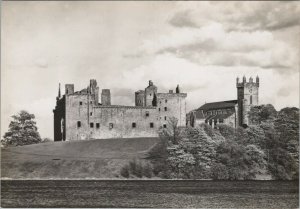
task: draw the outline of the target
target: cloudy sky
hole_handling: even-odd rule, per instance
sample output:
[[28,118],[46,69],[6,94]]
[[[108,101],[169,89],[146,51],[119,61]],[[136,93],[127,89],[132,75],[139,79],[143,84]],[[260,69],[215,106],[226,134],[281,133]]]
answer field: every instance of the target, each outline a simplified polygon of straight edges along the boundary
[[97,2],[93,1],[85,2],[28,2],[14,1],[12,2],[2,2],[1,33],[1,109],[2,137],[7,128],[10,120],[10,116],[23,109],[35,114],[41,136],[53,138],[53,110],[58,89],[58,83],[75,83],[75,91],[87,87],[90,78],[96,78],[100,88],[111,88],[113,104],[134,105],[134,91],[145,88],[149,80],[153,80],[161,92],[174,89],[178,83],[184,92],[188,92],[187,103],[188,111],[207,102],[236,99],[236,91],[235,80],[237,76],[260,76],[260,104],[272,103],[277,109],[288,106],[299,106],[299,53],[300,33],[299,20],[300,8],[298,2],[172,2]]

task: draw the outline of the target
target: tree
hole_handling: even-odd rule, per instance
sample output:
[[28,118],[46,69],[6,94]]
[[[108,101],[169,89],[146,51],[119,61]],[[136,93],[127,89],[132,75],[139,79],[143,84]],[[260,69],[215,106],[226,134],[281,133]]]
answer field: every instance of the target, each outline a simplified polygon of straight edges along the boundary
[[159,133],[160,137],[166,139],[173,144],[178,144],[179,137],[180,133],[179,127],[177,126],[178,122],[178,119],[175,117],[169,117],[167,123],[168,121],[167,127],[165,128],[161,128],[159,131]]
[[2,141],[5,145],[9,145],[18,146],[32,144],[39,143],[41,142],[41,138],[37,130],[36,123],[34,120],[35,118],[34,114],[31,114],[26,111],[22,110],[17,114],[12,116],[13,120],[13,121],[10,122],[9,126],[9,130],[5,134]]
[[255,106],[251,107],[249,114],[250,125],[251,124],[253,125],[257,124],[261,124],[262,122],[266,122],[272,120],[270,121],[274,120],[277,114],[277,112],[273,105],[269,104],[265,105],[263,105]]

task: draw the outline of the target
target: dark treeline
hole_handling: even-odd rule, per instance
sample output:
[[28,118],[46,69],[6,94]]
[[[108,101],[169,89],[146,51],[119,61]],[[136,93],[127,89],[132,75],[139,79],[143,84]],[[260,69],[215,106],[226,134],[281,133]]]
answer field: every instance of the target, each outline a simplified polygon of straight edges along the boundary
[[[149,158],[151,162],[151,170],[148,163],[146,166],[147,176],[157,176],[163,178],[204,179],[224,179],[235,180],[258,179],[268,177],[287,180],[298,179],[299,116],[299,108],[285,108],[277,112],[272,105],[253,106],[249,114],[250,125],[246,128],[239,127],[237,129],[221,124],[214,129],[207,125],[203,124],[195,128],[190,127],[182,128],[177,128],[177,120],[174,118],[170,119],[168,129],[160,129],[161,141],[149,152]],[[130,177],[130,165],[128,171],[126,177]],[[139,164],[141,170],[143,170],[142,164]]]

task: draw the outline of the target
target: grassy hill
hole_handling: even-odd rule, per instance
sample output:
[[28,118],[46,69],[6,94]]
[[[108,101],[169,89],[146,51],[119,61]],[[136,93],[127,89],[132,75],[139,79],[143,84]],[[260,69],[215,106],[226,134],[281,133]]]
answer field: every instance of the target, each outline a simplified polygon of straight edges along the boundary
[[113,178],[120,177],[120,169],[130,161],[137,159],[143,161],[145,156],[151,147],[155,145],[158,141],[158,138],[136,138],[134,139],[107,139],[83,141],[63,142],[50,142],[38,144],[7,148],[1,149],[1,178],[25,179],[44,178],[46,179],[53,178]]

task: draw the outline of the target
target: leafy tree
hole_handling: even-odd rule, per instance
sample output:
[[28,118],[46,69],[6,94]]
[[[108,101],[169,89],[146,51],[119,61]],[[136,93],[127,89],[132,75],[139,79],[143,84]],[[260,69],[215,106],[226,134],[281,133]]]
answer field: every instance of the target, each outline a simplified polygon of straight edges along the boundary
[[9,126],[9,130],[4,134],[2,142],[6,145],[11,145],[16,146],[32,144],[39,143],[41,142],[41,138],[37,130],[36,123],[34,120],[35,118],[34,114],[30,114],[26,111],[22,110],[17,114],[12,116],[13,120],[13,121],[10,122]]
[[250,125],[245,131],[247,132],[247,136],[246,143],[247,144],[255,145],[263,149],[266,147],[265,142],[265,135],[264,131],[260,126],[254,125]]
[[167,129],[161,129],[160,135],[164,143],[161,143],[160,149],[154,148],[153,154],[159,150],[160,160],[155,162],[153,168],[153,174],[165,178],[202,178],[225,179],[235,180],[246,179],[255,179],[258,174],[271,174],[273,179],[298,179],[299,147],[299,108],[285,108],[277,112],[272,105],[262,105],[251,108],[250,115],[252,122],[247,128],[235,128],[222,124],[217,125],[215,130],[206,124],[202,124],[196,128],[188,127],[180,130],[177,126],[177,121],[174,120],[173,126],[169,124]]
[[175,117],[171,117],[167,119],[168,123],[166,128],[161,128],[159,131],[159,133],[160,137],[165,139],[169,142],[173,144],[178,144],[178,141],[180,137],[180,130],[178,126],[178,119]]
[[269,104],[265,105],[263,105],[255,106],[251,107],[249,114],[250,125],[251,124],[253,125],[257,124],[261,124],[261,122],[265,122],[269,120],[274,120],[277,114],[277,112],[273,105]]
[[233,139],[235,136],[235,129],[233,127],[223,124],[219,124],[218,123],[217,128],[222,136],[227,139]]
[[275,136],[275,143],[270,151],[271,157],[270,169],[274,177],[278,179],[293,179],[298,178],[299,160],[299,109],[294,107],[292,108],[284,108],[278,112],[278,114],[274,122]]
[[229,174],[227,168],[228,167],[221,163],[214,163],[212,166],[211,171],[211,175],[212,179],[222,180],[227,179],[229,179]]
[[[255,139],[257,142],[262,141],[259,143],[255,143],[265,150],[264,151],[266,156],[267,166],[268,170],[274,179],[293,179],[298,178],[299,156],[299,150],[298,152],[299,144],[299,108],[285,108],[281,110],[277,113],[272,105],[262,105],[256,117],[260,124],[247,133],[252,134],[250,138],[255,134],[256,135]],[[254,130],[256,131],[254,134]]]

